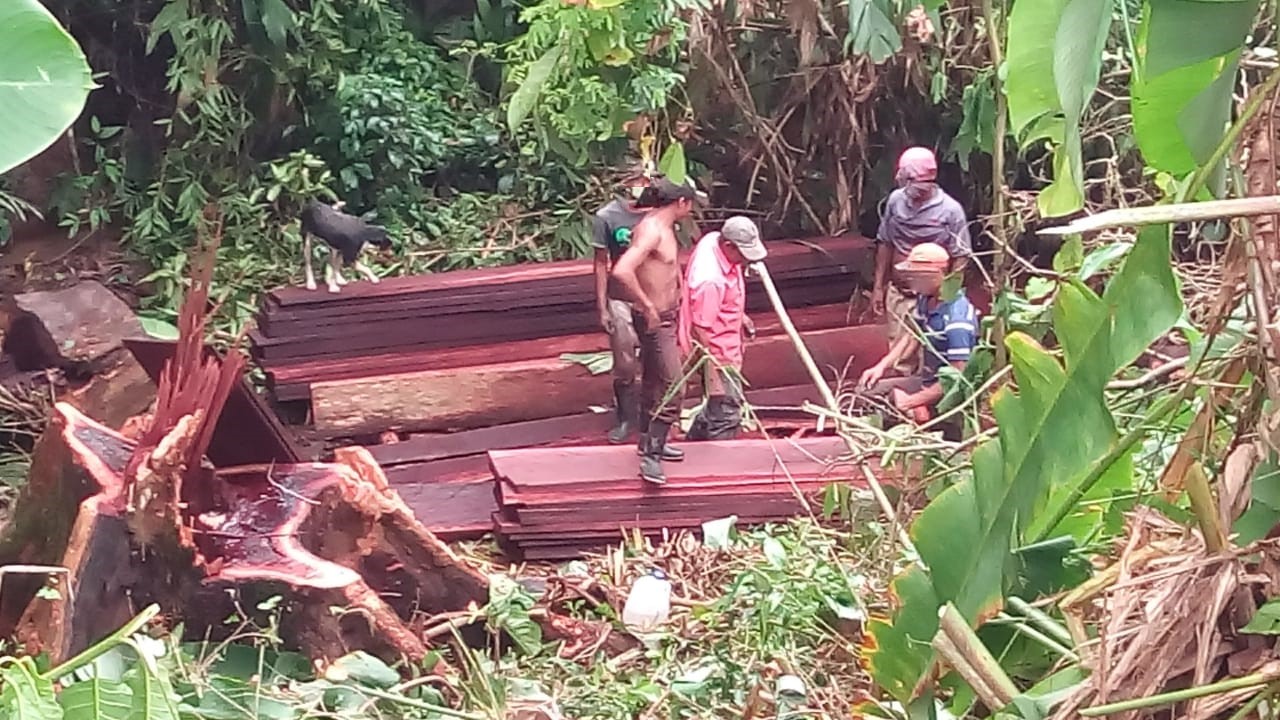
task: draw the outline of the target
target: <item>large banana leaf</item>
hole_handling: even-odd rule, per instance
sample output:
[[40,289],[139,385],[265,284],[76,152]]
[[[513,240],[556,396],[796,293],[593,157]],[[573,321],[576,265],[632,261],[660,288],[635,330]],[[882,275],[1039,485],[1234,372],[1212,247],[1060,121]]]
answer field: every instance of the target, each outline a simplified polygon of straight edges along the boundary
[[1178,176],[1192,172],[1208,160],[1223,137],[1232,107],[1231,97],[1243,44],[1250,31],[1259,8],[1259,0],[1219,0],[1211,3],[1194,0],[1147,0],[1137,39],[1137,62],[1132,78],[1132,112],[1137,142],[1147,165]]
[[1026,334],[1012,333],[1007,341],[1018,392],[1002,388],[992,400],[999,436],[974,450],[972,479],[955,484],[932,501],[913,522],[911,533],[925,568],[911,567],[892,583],[898,610],[892,618],[874,620],[870,625],[876,646],[869,657],[872,676],[884,688],[905,704],[915,693],[934,657],[929,643],[937,630],[937,612],[942,603],[952,602],[971,623],[979,624],[997,611],[1014,580],[1012,547],[1023,537],[1034,509],[1062,496],[1105,455],[1116,438],[1115,424],[1105,403],[1104,387],[1117,370],[1133,361],[1149,344],[1169,330],[1181,315],[1182,303],[1169,261],[1169,228],[1161,226],[1144,230],[1119,273],[1111,280],[1101,298],[1079,282],[1063,286],[1054,304],[1054,331],[1063,348],[1061,361]]
[[0,4],[0,173],[4,173],[38,154],[54,142],[79,116],[89,91],[93,86],[89,67],[81,50],[75,41],[38,0],[3,0]]
[[88,680],[74,683],[65,688],[58,696],[58,703],[62,707],[64,720],[131,720],[132,693],[129,687],[121,682],[93,678]]
[[[1066,215],[1083,207],[1083,174],[1080,120],[1096,88],[1101,67],[1101,58],[1111,23],[1111,0],[1036,0],[1014,3],[1008,26],[1006,89],[1011,129],[1024,149],[1044,139],[1055,145],[1053,184],[1041,192],[1038,202],[1041,213],[1047,216]],[[1052,38],[1052,48],[1045,47],[1045,38]]]

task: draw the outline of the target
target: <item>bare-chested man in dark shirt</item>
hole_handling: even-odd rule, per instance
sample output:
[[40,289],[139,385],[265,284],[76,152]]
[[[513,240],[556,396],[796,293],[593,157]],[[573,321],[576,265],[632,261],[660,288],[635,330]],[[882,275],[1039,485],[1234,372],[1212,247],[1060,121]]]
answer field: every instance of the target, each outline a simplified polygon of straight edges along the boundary
[[678,344],[678,317],[680,297],[679,247],[674,226],[689,215],[698,197],[695,188],[661,179],[656,182],[656,206],[633,228],[630,246],[613,267],[612,274],[632,302],[635,326],[639,337],[642,372],[641,406],[640,473],[644,480],[659,484],[665,483],[661,460],[682,461],[684,453],[666,445],[669,428],[679,420],[682,393],[679,381],[682,364]]

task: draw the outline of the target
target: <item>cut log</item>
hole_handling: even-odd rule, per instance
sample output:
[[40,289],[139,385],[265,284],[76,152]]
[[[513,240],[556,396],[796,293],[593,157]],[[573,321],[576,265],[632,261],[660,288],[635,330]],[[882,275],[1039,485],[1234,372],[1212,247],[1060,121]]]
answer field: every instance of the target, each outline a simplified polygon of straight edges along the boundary
[[[587,333],[509,342],[498,342],[434,350],[390,353],[354,358],[318,359],[267,365],[268,384],[278,401],[310,399],[310,383],[320,381],[334,381],[416,371],[440,370],[539,358],[558,357],[565,353],[582,353],[601,352],[608,349],[608,337],[602,332],[595,330]],[[792,320],[800,331],[813,331],[848,325],[848,307],[845,302],[797,309]],[[769,313],[757,317],[757,333],[761,338],[784,333],[775,315]]]
[[[472,428],[575,414],[592,405],[608,405],[612,394],[612,378],[608,375],[592,375],[583,365],[554,358],[436,371],[418,372],[313,384],[312,396],[316,430],[329,437],[371,434],[384,430],[415,431]],[[844,372],[853,377],[884,355],[886,348],[883,326],[864,326],[805,333],[805,340],[818,363],[828,369],[833,378]],[[809,376],[786,336],[756,339],[746,350],[744,375],[753,389],[803,384]]]
[[142,326],[132,310],[99,282],[85,281],[64,290],[34,292],[17,295],[0,307],[4,327],[3,352],[11,356],[18,370],[36,370],[55,367],[76,378],[86,378],[114,364],[113,355],[122,352],[124,338],[143,334]]

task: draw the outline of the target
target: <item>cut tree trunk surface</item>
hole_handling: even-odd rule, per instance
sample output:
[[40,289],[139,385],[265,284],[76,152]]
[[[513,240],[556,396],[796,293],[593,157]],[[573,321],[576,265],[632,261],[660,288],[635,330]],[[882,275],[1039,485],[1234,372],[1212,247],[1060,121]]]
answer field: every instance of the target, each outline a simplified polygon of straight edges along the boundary
[[[33,473],[32,492],[23,496],[17,515],[30,521],[16,523],[3,548],[2,562],[37,561],[69,569],[59,598],[34,597],[35,587],[6,583],[3,609],[11,627],[17,610],[25,604],[17,633],[28,649],[62,659],[104,636],[130,616],[133,602],[160,602],[165,611],[181,616],[193,633],[216,632],[231,609],[228,598],[274,593],[286,595],[286,623],[296,642],[314,656],[332,659],[356,648],[417,661],[426,657],[427,644],[413,628],[418,616],[457,611],[488,601],[487,577],[465,563],[417,521],[363,449],[342,451],[336,464],[267,464],[208,473],[203,481],[216,486],[214,506],[187,527],[174,527],[169,535],[154,533],[152,545],[140,548],[124,478],[134,453],[134,443],[61,403]],[[548,628],[557,633],[602,633],[606,630],[558,617]],[[183,446],[165,440],[155,451],[179,457]],[[357,611],[336,619],[328,610],[335,606]],[[183,545],[182,536],[194,537],[194,547]],[[154,455],[143,466],[160,468]]]
[[17,295],[0,305],[0,321],[3,325],[3,352],[10,355],[19,370],[32,371],[47,368],[58,368],[75,378],[85,378],[114,365],[114,355],[122,351],[124,338],[143,335],[142,326],[130,308],[99,282],[86,281],[62,290],[34,292]]
[[[372,434],[387,430],[411,431],[467,429],[575,414],[592,405],[609,405],[612,397],[612,378],[609,374],[593,375],[585,366],[555,357],[432,371],[414,372],[312,384],[315,429],[322,435],[332,437]],[[840,374],[855,378],[887,351],[883,325],[840,328],[802,334],[819,367],[827,369],[833,379]],[[785,334],[757,339],[746,347],[744,375],[751,388],[769,388],[795,385],[809,380],[808,372]]]

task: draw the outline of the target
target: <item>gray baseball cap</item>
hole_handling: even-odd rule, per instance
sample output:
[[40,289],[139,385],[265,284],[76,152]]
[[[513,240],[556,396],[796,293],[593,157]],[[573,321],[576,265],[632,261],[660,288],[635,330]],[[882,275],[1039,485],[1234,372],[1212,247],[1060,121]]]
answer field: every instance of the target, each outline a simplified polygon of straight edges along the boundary
[[752,263],[764,260],[767,255],[767,251],[760,238],[760,233],[756,224],[749,218],[742,216],[734,216],[727,219],[722,226],[721,233],[722,237],[733,243],[742,254],[747,261]]

